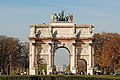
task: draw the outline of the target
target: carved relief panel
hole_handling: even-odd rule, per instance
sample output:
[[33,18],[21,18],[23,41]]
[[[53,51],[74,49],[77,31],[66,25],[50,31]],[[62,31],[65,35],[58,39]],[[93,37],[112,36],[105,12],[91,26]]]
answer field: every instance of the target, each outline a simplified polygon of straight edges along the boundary
[[47,53],[49,49],[49,45],[47,44],[41,44],[37,46],[36,45],[37,50],[37,54]]
[[40,46],[44,49],[42,49],[42,53],[47,53],[48,51],[49,45],[47,44],[43,44]]
[[81,30],[81,34],[89,34],[88,28],[82,28]]
[[89,51],[89,44],[81,44],[81,54],[87,54]]
[[53,32],[54,32],[58,33],[55,35],[58,37],[72,37],[73,33],[73,29],[71,28],[53,28]]
[[36,28],[36,34],[39,34],[39,37],[48,37],[51,33],[49,27],[44,27],[46,28]]

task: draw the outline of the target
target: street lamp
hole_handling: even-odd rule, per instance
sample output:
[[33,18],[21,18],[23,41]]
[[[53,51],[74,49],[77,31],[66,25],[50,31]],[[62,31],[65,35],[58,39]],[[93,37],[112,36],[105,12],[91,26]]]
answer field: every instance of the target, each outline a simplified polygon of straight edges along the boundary
[[10,54],[9,56],[9,64],[8,71],[8,75],[11,75],[11,65],[12,59]]
[[112,58],[113,68],[113,72],[114,74],[115,66],[115,57],[113,53]]

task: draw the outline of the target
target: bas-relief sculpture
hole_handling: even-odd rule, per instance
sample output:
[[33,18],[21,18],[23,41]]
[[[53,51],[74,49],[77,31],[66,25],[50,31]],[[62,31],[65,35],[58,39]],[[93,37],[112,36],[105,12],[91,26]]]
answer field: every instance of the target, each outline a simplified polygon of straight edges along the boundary
[[84,53],[82,54],[88,53],[89,49],[88,50],[89,46],[88,44],[82,44],[81,47],[81,53]]
[[[78,66],[77,63],[78,60],[83,59],[87,62],[87,69],[86,74],[91,73],[89,74],[93,75],[93,71],[94,63],[92,62],[94,59],[94,53],[92,53],[93,47],[90,45],[88,44],[91,43],[92,45],[92,41],[94,33],[93,34],[94,26],[92,25],[81,25],[73,23],[73,15],[66,16],[65,12],[63,10],[62,12],[57,15],[58,14],[52,14],[51,19],[52,19],[52,23],[48,24],[41,24],[31,25],[31,30],[29,40],[30,40],[30,44],[37,44],[35,45],[30,45],[30,54],[39,54],[40,59],[41,58],[45,58],[45,59],[47,63],[47,74],[48,74],[53,71],[54,59],[55,54],[53,53],[60,47],[62,47],[67,49],[69,53],[70,61],[69,61],[71,66],[70,67],[70,71],[75,74],[78,73],[77,66]],[[32,62],[30,62],[30,70],[29,74],[32,75],[38,74],[33,72],[36,72],[36,70],[34,66]],[[34,57],[30,56],[30,60],[34,59],[32,58]],[[65,29],[67,29],[67,30],[65,33]],[[70,21],[70,22],[68,21],[69,19]],[[56,23],[55,21],[56,18]],[[32,36],[35,35],[37,36]],[[34,68],[32,68],[33,66]],[[82,35],[83,34],[85,35]],[[35,49],[36,48],[38,49]],[[35,51],[36,50],[38,51]],[[89,61],[90,60],[92,61]]]

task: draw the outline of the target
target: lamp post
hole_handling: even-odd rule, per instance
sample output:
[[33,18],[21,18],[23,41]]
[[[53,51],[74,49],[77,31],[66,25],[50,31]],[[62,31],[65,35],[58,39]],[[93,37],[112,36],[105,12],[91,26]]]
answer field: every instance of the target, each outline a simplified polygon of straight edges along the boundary
[[12,59],[11,61],[11,55],[9,55],[9,62],[8,71],[8,75],[11,75],[11,63]]
[[[2,63],[1,65],[2,60],[1,62],[2,58],[1,60],[1,54],[0,56],[0,70],[2,69]],[[1,71],[0,71],[0,76],[2,73]]]
[[115,57],[113,53],[112,58],[113,68],[113,72],[114,74],[115,66]]
[[24,68],[25,73],[27,76],[27,69],[29,66],[28,62],[29,62],[28,58],[28,54],[25,54],[25,55]]

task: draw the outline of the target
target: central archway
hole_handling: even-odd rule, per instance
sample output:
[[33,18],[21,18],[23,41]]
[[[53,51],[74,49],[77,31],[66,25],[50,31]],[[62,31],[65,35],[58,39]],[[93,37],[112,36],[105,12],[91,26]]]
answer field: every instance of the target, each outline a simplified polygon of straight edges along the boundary
[[56,71],[59,72],[65,72],[66,71],[66,67],[69,66],[70,62],[69,57],[69,50],[65,47],[58,47],[56,50],[54,56],[55,54],[54,59],[54,64],[56,67]]

